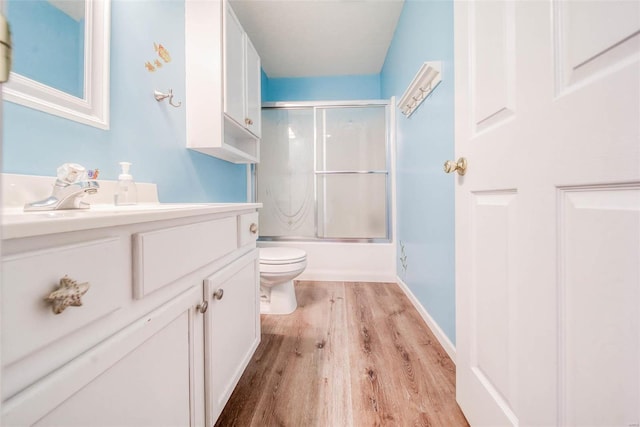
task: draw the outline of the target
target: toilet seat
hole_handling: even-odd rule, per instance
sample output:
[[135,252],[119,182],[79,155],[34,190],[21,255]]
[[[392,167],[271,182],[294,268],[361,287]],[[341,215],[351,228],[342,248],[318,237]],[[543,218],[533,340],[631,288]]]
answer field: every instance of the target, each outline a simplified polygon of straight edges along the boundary
[[302,272],[306,267],[306,260],[302,260],[294,263],[270,264],[260,263],[260,272],[263,278],[270,275],[282,275],[292,273],[297,271]]
[[297,248],[283,247],[275,247],[271,248],[260,248],[260,265],[284,265],[300,263],[306,260],[306,252]]

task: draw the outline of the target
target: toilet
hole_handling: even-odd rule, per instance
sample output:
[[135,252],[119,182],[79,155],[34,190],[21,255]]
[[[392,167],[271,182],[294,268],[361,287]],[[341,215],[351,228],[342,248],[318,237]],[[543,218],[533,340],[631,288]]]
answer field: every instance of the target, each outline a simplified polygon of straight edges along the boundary
[[293,279],[300,275],[306,267],[306,252],[300,249],[287,247],[267,247],[265,248],[260,248],[260,289],[261,293],[260,304],[260,312],[263,314],[291,314],[297,307],[297,302],[294,288]]

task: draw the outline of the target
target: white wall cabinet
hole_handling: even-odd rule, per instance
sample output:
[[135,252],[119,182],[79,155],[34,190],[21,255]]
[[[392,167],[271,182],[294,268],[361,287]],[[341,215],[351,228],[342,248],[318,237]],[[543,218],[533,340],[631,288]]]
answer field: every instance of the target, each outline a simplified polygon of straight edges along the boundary
[[259,159],[259,146],[261,131],[261,89],[260,58],[226,0],[185,2],[186,26],[186,80],[187,148],[237,163],[257,163]]
[[[2,426],[159,426],[213,426],[260,341],[259,304],[259,259],[256,247],[257,217],[255,207],[245,209],[49,235],[3,240],[2,288]],[[68,307],[57,316],[43,299],[66,273],[91,284],[79,307]]]

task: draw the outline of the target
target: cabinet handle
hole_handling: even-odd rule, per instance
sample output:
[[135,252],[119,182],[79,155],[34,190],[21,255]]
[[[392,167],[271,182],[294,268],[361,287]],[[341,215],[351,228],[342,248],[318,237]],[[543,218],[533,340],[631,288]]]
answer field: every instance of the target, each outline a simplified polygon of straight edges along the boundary
[[258,230],[258,227],[256,223],[252,223],[249,228],[249,229],[252,234],[256,234]]
[[221,300],[222,299],[224,294],[224,290],[221,288],[220,288],[213,293],[213,297],[217,300]]
[[245,118],[245,124],[248,125],[252,125],[253,123],[252,119],[248,118]]
[[88,282],[80,283],[66,275],[60,279],[58,288],[49,294],[44,300],[51,303],[53,313],[57,315],[63,312],[68,306],[82,306],[81,298],[88,290],[90,286]]
[[196,308],[196,309],[199,313],[203,314],[207,311],[208,307],[208,303],[207,301],[203,301],[202,303],[197,305]]

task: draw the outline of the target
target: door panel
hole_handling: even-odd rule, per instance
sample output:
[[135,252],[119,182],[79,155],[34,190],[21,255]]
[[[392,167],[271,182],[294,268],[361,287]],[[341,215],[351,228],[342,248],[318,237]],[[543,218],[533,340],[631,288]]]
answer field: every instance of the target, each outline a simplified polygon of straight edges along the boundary
[[516,222],[517,194],[512,191],[477,193],[474,198],[474,233],[473,264],[474,278],[471,310],[475,313],[473,323],[475,330],[472,339],[473,344],[471,358],[474,371],[479,381],[483,382],[509,406],[513,404],[515,362],[514,358],[515,342],[513,334],[515,319],[510,315],[515,303],[514,293],[515,289],[512,275],[514,270],[513,259],[509,251],[514,245],[514,238],[517,231]]
[[640,272],[638,256],[640,243],[640,186],[630,187],[605,186],[592,188],[567,188],[560,191],[561,209],[559,223],[559,239],[561,274],[559,280],[560,379],[561,391],[561,425],[635,425],[640,415],[640,351],[638,339],[640,335],[640,318],[638,311],[640,296]]
[[469,15],[469,30],[473,36],[470,41],[471,62],[475,65],[472,69],[473,75],[471,94],[473,98],[475,131],[478,132],[511,116],[515,109],[514,76],[515,54],[514,49],[515,37],[514,12],[514,2],[485,1],[471,5]]
[[640,50],[640,3],[635,1],[571,1],[565,2],[556,0],[554,5],[555,41],[558,58],[557,66],[561,69],[562,85],[567,86],[589,77],[595,77],[599,71],[620,65],[627,61],[636,59]]

